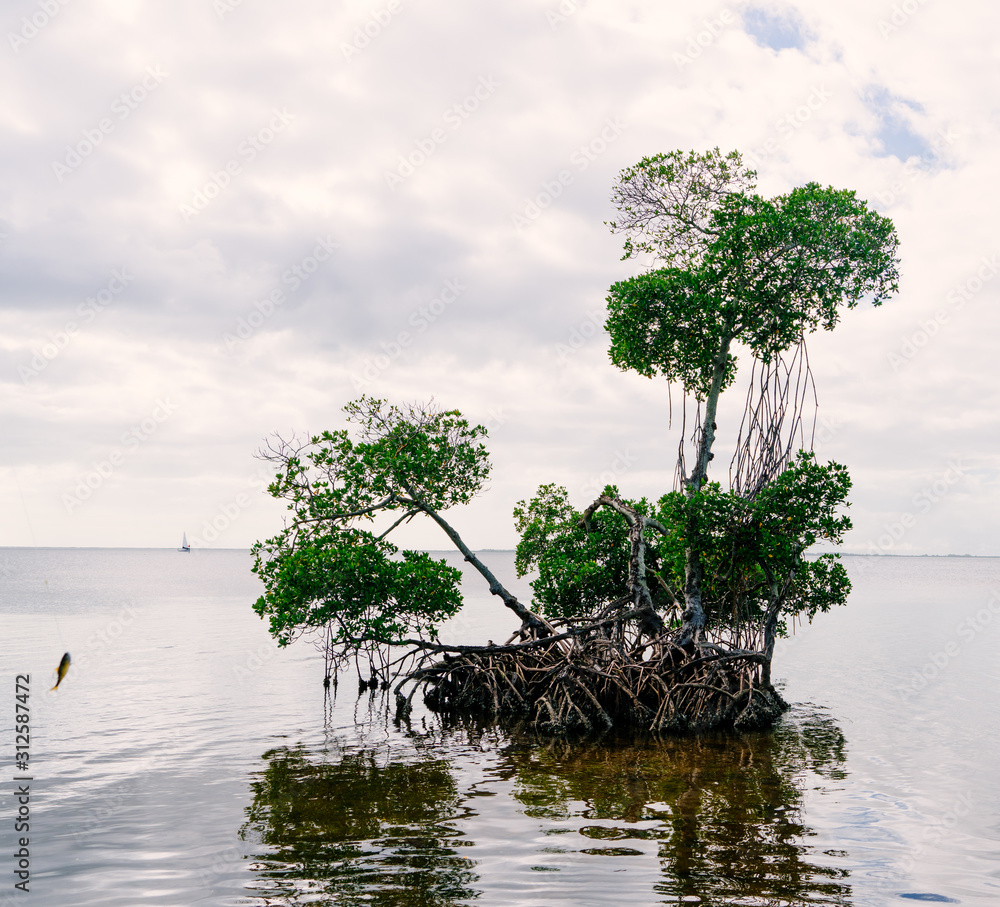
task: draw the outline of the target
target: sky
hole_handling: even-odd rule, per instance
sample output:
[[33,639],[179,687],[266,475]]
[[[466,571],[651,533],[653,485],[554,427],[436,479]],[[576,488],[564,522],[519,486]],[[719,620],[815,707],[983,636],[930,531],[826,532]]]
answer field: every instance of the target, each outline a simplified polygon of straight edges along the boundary
[[[8,0],[0,24],[0,546],[178,546],[185,531],[195,547],[245,547],[278,531],[285,509],[264,492],[271,470],[254,454],[273,433],[306,435],[344,427],[343,405],[365,393],[400,403],[431,401],[487,426],[494,472],[478,500],[448,515],[473,549],[514,547],[512,508],[545,481],[564,485],[581,510],[610,481],[627,497],[657,497],[672,487],[679,423],[670,420],[667,384],[613,367],[603,326],[608,287],[640,270],[605,224],[616,214],[609,197],[618,172],[648,155],[675,150],[740,150],[768,197],[810,181],[852,190],[895,223],[900,239],[900,293],[877,309],[864,302],[808,343],[819,399],[816,453],[849,466],[854,483],[845,553],[1000,555],[1000,400],[997,362],[1000,186],[995,163],[1000,127],[1000,14],[986,1],[691,3],[615,0],[512,0],[499,4],[399,0],[269,3],[259,0]],[[718,477],[724,481],[746,388],[740,377],[719,408]],[[409,526],[405,544],[446,548],[439,529]]]

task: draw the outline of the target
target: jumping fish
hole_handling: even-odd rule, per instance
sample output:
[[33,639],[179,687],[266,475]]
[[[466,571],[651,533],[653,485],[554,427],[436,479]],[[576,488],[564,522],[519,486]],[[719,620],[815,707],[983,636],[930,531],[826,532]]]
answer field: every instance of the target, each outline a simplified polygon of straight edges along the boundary
[[57,669],[57,681],[54,687],[50,691],[56,690],[68,671],[71,661],[70,653],[66,652],[62,658]]

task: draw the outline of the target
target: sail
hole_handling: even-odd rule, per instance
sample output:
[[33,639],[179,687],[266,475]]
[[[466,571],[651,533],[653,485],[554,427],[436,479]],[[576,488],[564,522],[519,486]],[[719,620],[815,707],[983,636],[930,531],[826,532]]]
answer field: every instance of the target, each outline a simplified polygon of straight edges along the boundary
[[186,531],[183,533],[182,546],[181,551],[190,551],[190,546],[187,540]]

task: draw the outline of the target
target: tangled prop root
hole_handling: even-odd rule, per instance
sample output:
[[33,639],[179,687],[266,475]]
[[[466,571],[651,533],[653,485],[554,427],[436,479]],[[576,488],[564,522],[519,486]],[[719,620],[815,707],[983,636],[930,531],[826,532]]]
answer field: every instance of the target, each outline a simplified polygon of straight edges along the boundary
[[412,696],[421,688],[428,708],[443,714],[525,722],[545,736],[591,735],[605,732],[614,727],[673,734],[727,728],[743,731],[770,727],[788,707],[771,685],[761,681],[762,654],[753,652],[727,652],[714,645],[682,648],[670,643],[631,654],[605,637],[528,647],[495,646],[462,653],[417,669],[406,679],[414,685],[407,698],[397,689],[398,712],[407,713]]

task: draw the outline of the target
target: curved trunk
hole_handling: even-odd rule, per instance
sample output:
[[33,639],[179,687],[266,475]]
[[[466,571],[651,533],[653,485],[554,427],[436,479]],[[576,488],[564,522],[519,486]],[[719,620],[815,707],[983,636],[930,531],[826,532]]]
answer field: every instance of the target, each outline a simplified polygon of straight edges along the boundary
[[414,504],[434,520],[441,527],[465,558],[488,582],[491,594],[498,596],[508,608],[514,612],[522,621],[522,627],[530,628],[538,638],[550,637],[554,631],[550,625],[520,602],[513,594],[508,591],[489,569],[464,542],[456,530],[432,508],[414,498]]
[[656,612],[646,578],[646,568],[645,561],[646,545],[644,530],[648,525],[665,534],[665,529],[656,521],[640,513],[617,498],[602,494],[585,510],[580,520],[587,527],[590,516],[601,506],[608,506],[620,513],[625,517],[629,525],[630,557],[629,562],[629,585],[633,608],[640,613],[639,623],[645,636],[654,637],[663,632],[665,626],[663,620]]

